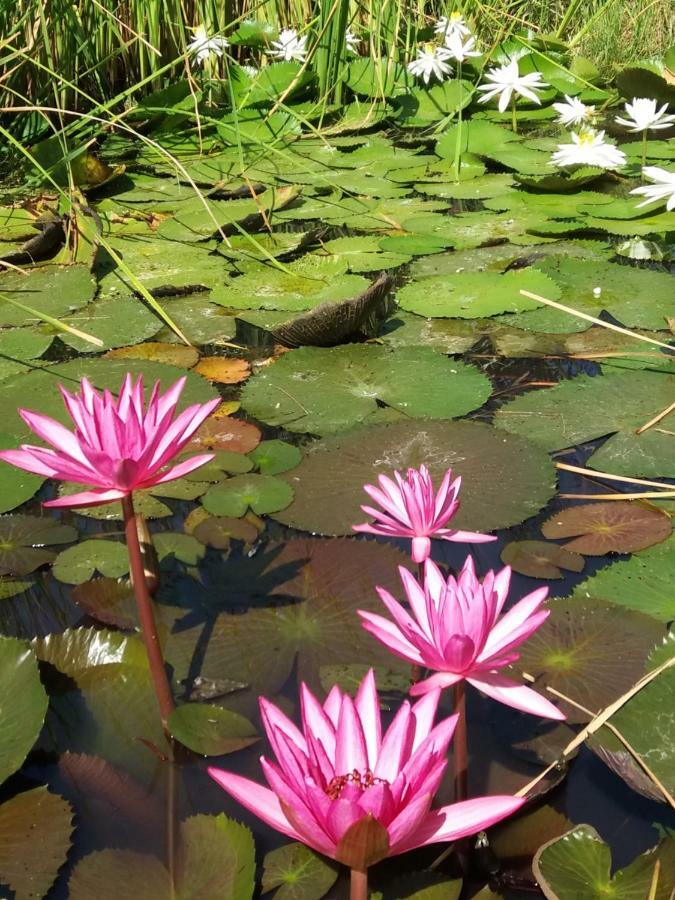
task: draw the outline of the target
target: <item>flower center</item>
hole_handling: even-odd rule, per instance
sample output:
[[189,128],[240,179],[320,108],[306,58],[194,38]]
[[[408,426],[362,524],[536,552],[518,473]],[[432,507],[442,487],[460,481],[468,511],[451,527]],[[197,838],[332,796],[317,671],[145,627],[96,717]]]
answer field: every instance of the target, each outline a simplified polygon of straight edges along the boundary
[[388,784],[387,780],[376,777],[370,769],[365,770],[363,773],[354,768],[351,773],[343,775],[334,776],[324,790],[330,799],[334,800],[339,798],[345,786],[350,784],[364,791],[375,784]]
[[592,145],[596,136],[596,133],[592,131],[583,131],[579,133],[580,145]]

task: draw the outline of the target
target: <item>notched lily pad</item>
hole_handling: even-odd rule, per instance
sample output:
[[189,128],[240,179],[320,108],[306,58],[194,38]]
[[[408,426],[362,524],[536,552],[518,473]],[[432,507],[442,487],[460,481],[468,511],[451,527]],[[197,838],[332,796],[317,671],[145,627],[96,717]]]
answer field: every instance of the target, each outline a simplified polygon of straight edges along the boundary
[[601,556],[609,552],[632,553],[666,540],[672,532],[672,524],[669,516],[662,512],[633,502],[614,501],[592,503],[572,506],[555,514],[542,524],[542,532],[546,538],[553,540],[576,537],[564,545],[564,549],[591,556]]
[[582,572],[585,562],[581,555],[555,545],[540,541],[519,541],[508,543],[501,552],[501,560],[516,572],[530,577],[544,579],[556,579],[564,577],[561,569],[574,572]]
[[177,707],[169,717],[168,726],[172,736],[194,752],[204,756],[217,756],[241,750],[259,740],[259,736],[251,722],[243,716],[233,711],[203,703],[186,703]]
[[253,474],[246,474],[233,477],[210,488],[202,498],[202,502],[207,511],[217,516],[236,517],[244,516],[250,507],[258,515],[276,512],[288,506],[293,501],[293,491],[289,484],[272,476]]
[[77,532],[75,528],[61,524],[55,519],[16,515],[0,517],[0,575],[26,575],[43,565],[54,560],[56,553],[46,548],[50,545],[69,543],[77,539]]
[[262,442],[248,455],[262,475],[275,475],[290,470],[299,464],[302,458],[302,451],[294,445],[277,439]]

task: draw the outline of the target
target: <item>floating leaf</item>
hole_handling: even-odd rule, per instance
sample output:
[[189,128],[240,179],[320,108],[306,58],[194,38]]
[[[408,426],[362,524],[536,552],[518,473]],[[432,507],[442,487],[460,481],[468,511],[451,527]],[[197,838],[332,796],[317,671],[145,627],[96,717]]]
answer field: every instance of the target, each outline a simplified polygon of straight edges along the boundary
[[589,601],[614,604],[645,613],[665,623],[675,621],[675,593],[672,588],[675,581],[675,542],[671,538],[631,557],[629,560],[616,562],[599,570],[596,574],[577,585],[572,596]]
[[[235,317],[219,305],[213,303],[201,292],[183,297],[162,299],[161,304],[165,311],[191,342],[197,345],[211,344],[216,346],[232,341],[236,332]],[[175,343],[180,339],[166,326],[156,335],[157,339]]]
[[[643,614],[605,604],[589,603],[579,598],[549,601],[550,616],[522,647],[517,667],[535,678],[540,689],[548,684],[596,714],[629,689],[642,674],[647,654],[663,634],[663,626]],[[560,701],[570,723],[586,721],[591,717]]]
[[46,787],[39,787],[16,795],[0,806],[0,882],[10,886],[17,900],[30,900],[47,895],[57,876],[60,868],[65,864],[73,830],[73,811],[63,798],[49,792]]
[[248,455],[262,475],[275,475],[290,470],[299,464],[302,458],[302,452],[298,447],[277,439],[262,442]]
[[[122,359],[144,359],[175,366],[179,368],[192,368],[197,362],[199,358],[198,352],[195,348],[184,345],[159,342],[147,342],[108,351],[105,358]],[[176,321],[172,311],[171,317]],[[182,331],[182,326],[177,322]]]
[[528,392],[499,409],[494,416],[496,427],[515,434],[522,434],[552,451],[579,444],[610,434],[615,435],[590,457],[588,465],[601,471],[650,478],[675,475],[675,460],[672,436],[651,429],[639,435],[634,432],[653,416],[671,404],[675,390],[675,376],[647,372],[628,371],[605,374],[601,377],[577,376],[545,391]]
[[7,599],[24,592],[30,589],[34,583],[32,580],[26,580],[4,577],[0,577],[0,600]]
[[303,844],[297,842],[285,845],[267,853],[263,862],[262,893],[279,888],[275,895],[276,900],[321,900],[336,881],[338,873],[335,864],[327,860]]
[[[23,642],[11,637],[1,636],[0,641],[0,785],[21,766],[40,733],[47,709],[48,700],[40,680],[36,658],[32,650]],[[0,852],[5,843],[0,842]]]
[[[242,452],[234,452],[226,450],[213,450],[214,458],[203,466],[198,469],[194,477],[205,482],[214,482],[223,480],[225,473],[234,474],[243,474],[252,470],[254,465],[251,459]],[[233,420],[234,424],[241,420]],[[189,475],[186,480],[192,480]]]
[[234,384],[242,382],[249,376],[251,369],[247,360],[223,357],[202,357],[195,368],[196,372],[212,382],[227,384]]
[[126,574],[129,569],[126,544],[116,541],[92,539],[83,541],[61,552],[57,557],[54,563],[53,570],[54,577],[60,581],[71,584],[80,584],[91,579],[95,572],[110,578],[118,578]]
[[172,890],[169,873],[161,862],[155,857],[129,850],[115,849],[108,849],[92,853],[80,860],[71,875],[68,887],[70,900],[89,900],[94,896],[101,900],[115,900],[120,894],[140,900],[157,900],[158,896],[169,897]]
[[516,572],[530,577],[544,579],[555,579],[564,577],[561,569],[574,572],[582,572],[585,562],[582,556],[558,546],[539,541],[519,541],[506,544],[501,553],[501,560]]
[[261,436],[260,430],[251,423],[225,415],[219,416],[217,410],[197,431],[186,448],[186,452],[199,452],[224,451],[235,453],[246,454],[252,450],[259,444]]
[[599,502],[572,506],[557,513],[543,523],[542,532],[546,538],[554,540],[578,536],[563,546],[566,549],[586,555],[600,556],[610,552],[629,553],[639,551],[665,540],[673,532],[670,517],[661,511],[646,507],[636,502]]
[[90,579],[74,587],[71,594],[73,601],[91,617],[108,625],[126,629],[135,628],[138,622],[137,609],[133,589],[128,579],[104,578]]
[[62,318],[70,313],[83,307],[93,299],[96,289],[96,283],[86,265],[73,265],[69,266],[42,266],[20,272],[10,271],[0,271],[0,326],[20,326],[41,324],[41,319],[3,300],[3,295],[54,318]]
[[215,517],[209,516],[194,527],[193,534],[201,543],[214,548],[224,550],[229,548],[231,539],[240,540],[249,545],[255,542],[258,537],[258,530],[253,524],[241,518]]
[[42,356],[51,344],[54,336],[36,329],[13,327],[0,331],[0,379],[13,375],[31,368],[33,364],[30,361]]
[[[360,625],[355,609],[377,609],[379,602],[373,588],[375,583],[395,592],[401,588],[395,565],[405,563],[406,557],[395,549],[366,542],[307,539],[290,541],[285,544],[269,544],[252,557],[237,562],[231,556],[223,577],[229,581],[228,599],[219,596],[211,602],[220,604],[210,614],[208,627],[199,623],[172,633],[167,639],[165,653],[179,681],[189,676],[242,681],[249,685],[252,697],[262,694],[270,695],[280,690],[292,672],[316,688],[320,686],[319,670],[322,666],[368,660],[374,665],[397,667],[397,661],[367,635]],[[197,646],[199,671],[194,671]],[[235,611],[232,606],[235,597],[239,603]]]
[[250,508],[259,515],[276,512],[288,506],[293,501],[293,490],[287,483],[271,476],[254,474],[248,474],[233,477],[210,488],[202,498],[202,502],[207,511],[217,516],[242,517]]
[[233,711],[203,703],[186,703],[177,707],[170,716],[168,726],[173,737],[194,752],[204,756],[217,756],[238,751],[258,741],[259,737],[252,723],[243,716]]
[[163,324],[159,316],[146,306],[140,298],[133,296],[105,297],[90,304],[86,308],[70,316],[62,317],[65,323],[86,333],[100,340],[103,345],[97,346],[69,332],[59,332],[59,337],[62,341],[80,352],[90,353],[140,342],[152,337],[159,331]]
[[553,466],[546,453],[524,439],[504,441],[500,433],[489,426],[472,422],[447,423],[426,420],[403,422],[361,429],[304,445],[304,459],[297,468],[282,476],[295,490],[295,500],[290,507],[273,517],[295,528],[322,534],[352,534],[352,525],[365,521],[360,506],[368,500],[362,485],[375,482],[377,475],[427,464],[436,483],[450,466],[463,481],[461,510],[453,520],[453,527],[490,531],[519,523],[538,512],[554,493],[555,478]]
[[433,276],[407,284],[397,293],[397,299],[401,307],[419,315],[452,317],[477,318],[508,312],[519,312],[537,308],[538,302],[521,296],[520,291],[525,290],[542,295],[554,300],[560,296],[560,290],[552,280],[531,268],[511,270],[502,275],[490,272],[462,272],[458,274]]
[[566,817],[550,806],[544,805],[530,812],[510,818],[491,829],[490,838],[490,846],[500,860],[524,858],[529,860],[542,845],[542,842],[550,840],[561,835],[572,825]]
[[324,434],[342,430],[365,420],[377,410],[378,402],[415,417],[427,416],[445,418],[461,416],[481,405],[489,397],[490,387],[487,378],[471,366],[448,359],[428,348],[402,348],[395,353],[387,348],[369,345],[348,345],[329,349],[303,348],[287,353],[272,366],[251,378],[242,392],[242,405],[253,416],[271,425],[281,425],[291,431]]
[[[533,870],[542,891],[547,900],[604,900],[609,897],[619,900],[635,900],[650,896],[657,900],[668,900],[675,873],[675,868],[672,839],[667,839],[662,845],[639,856],[628,866],[611,874],[612,866],[610,849],[590,825],[578,825],[562,836],[557,837],[540,847],[533,861]],[[655,895],[649,894],[657,858],[661,866],[660,875]]]
[[26,575],[43,565],[52,561],[56,554],[46,548],[47,545],[69,543],[77,539],[77,531],[70,526],[64,525],[53,519],[19,515],[0,517],[0,574]]

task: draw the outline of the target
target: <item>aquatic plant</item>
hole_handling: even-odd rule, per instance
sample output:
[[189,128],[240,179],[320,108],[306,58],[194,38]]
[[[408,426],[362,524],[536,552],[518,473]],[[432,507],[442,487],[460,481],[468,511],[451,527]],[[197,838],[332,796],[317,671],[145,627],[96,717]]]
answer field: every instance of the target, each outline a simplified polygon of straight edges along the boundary
[[576,97],[565,95],[565,102],[553,103],[552,106],[558,113],[557,121],[566,126],[578,126],[582,124],[586,121],[593,118],[595,114],[595,106],[585,104]]
[[643,195],[646,199],[637,204],[637,209],[657,201],[666,200],[666,207],[668,211],[675,209],[675,174],[657,166],[648,166],[642,168],[642,173],[652,184],[640,186],[631,190],[630,194]]
[[610,142],[605,140],[605,132],[589,129],[578,133],[571,133],[572,143],[558,144],[558,150],[551,155],[551,162],[555,165],[560,167],[582,165],[593,166],[606,169],[613,169],[621,167],[626,161],[626,154]]
[[459,492],[461,485],[461,476],[452,480],[452,469],[447,470],[437,492],[434,489],[430,474],[425,464],[418,469],[409,469],[404,479],[399,472],[394,472],[395,482],[385,475],[378,476],[379,488],[373,485],[364,485],[364,490],[382,509],[362,505],[361,509],[376,520],[374,524],[353,525],[353,531],[387,536],[412,538],[412,560],[419,564],[427,559],[431,551],[431,538],[461,542],[485,542],[495,540],[493,536],[445,527],[459,509]]
[[517,131],[516,108],[516,96],[524,97],[539,105],[541,101],[537,93],[549,86],[544,82],[540,72],[536,72],[520,75],[518,60],[513,58],[508,64],[490,68],[484,75],[484,83],[478,85],[477,90],[483,93],[478,102],[484,103],[498,97],[498,110],[503,113],[511,102],[512,110],[512,126],[515,133]]
[[414,76],[422,78],[425,84],[428,84],[433,74],[440,82],[453,71],[447,63],[447,59],[450,58],[450,52],[444,47],[431,45],[427,45],[417,49],[417,58],[409,63],[407,67],[409,72]]
[[515,812],[524,802],[522,798],[505,795],[486,796],[434,809],[430,808],[447,765],[446,753],[457,723],[454,715],[433,725],[441,693],[437,688],[413,705],[404,700],[386,732],[382,733],[380,702],[372,669],[360,683],[354,700],[335,685],[322,705],[305,684],[301,687],[302,731],[278,707],[262,697],[260,703],[261,717],[276,760],[260,759],[269,788],[231,772],[213,767],[208,772],[222,788],[271,827],[351,867],[351,900],[367,899],[367,869],[378,861],[429,844],[455,840],[477,832]]

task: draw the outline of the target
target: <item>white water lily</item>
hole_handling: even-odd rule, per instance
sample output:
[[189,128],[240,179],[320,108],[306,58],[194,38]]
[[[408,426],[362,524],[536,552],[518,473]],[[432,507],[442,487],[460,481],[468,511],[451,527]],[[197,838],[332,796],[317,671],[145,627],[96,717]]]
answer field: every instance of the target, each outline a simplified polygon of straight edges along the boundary
[[452,59],[460,63],[471,57],[481,56],[480,51],[475,50],[476,38],[470,35],[466,40],[459,33],[455,33],[450,36],[447,36],[445,42],[445,48]]
[[675,115],[667,114],[668,105],[666,102],[658,111],[656,100],[649,98],[633,98],[633,102],[625,104],[625,112],[628,118],[616,117],[615,121],[627,128],[632,132],[643,132],[647,130],[657,130],[669,128],[675,121]]
[[307,40],[307,36],[299,37],[297,31],[293,29],[285,29],[280,32],[278,40],[270,42],[273,49],[267,51],[268,55],[277,59],[282,59],[286,61],[294,61],[303,62],[307,53],[306,44]]
[[630,194],[641,195],[647,197],[635,208],[640,208],[654,202],[666,200],[666,207],[667,211],[675,210],[675,173],[656,166],[649,166],[642,169],[643,176],[653,183],[649,185],[644,185],[631,190]]
[[347,30],[345,34],[345,45],[348,52],[355,55],[359,54],[358,46],[360,42],[360,38],[351,31],[351,30]]
[[485,76],[485,83],[478,86],[477,90],[485,93],[478,101],[484,103],[495,97],[499,97],[498,110],[503,113],[507,108],[513,95],[523,96],[540,105],[541,101],[535,92],[547,88],[548,84],[542,81],[542,75],[538,72],[531,73],[521,76],[519,72],[517,60],[512,60],[508,65],[490,68]]
[[595,114],[595,106],[587,106],[577,98],[565,95],[565,103],[554,103],[553,107],[558,113],[557,123],[558,122],[566,126],[577,126],[592,118]]
[[449,57],[449,52],[443,47],[428,45],[423,48],[418,48],[417,53],[417,59],[409,63],[407,67],[408,71],[416,77],[421,77],[427,85],[432,75],[442,81],[446,75],[451,74],[451,68],[446,61]]
[[443,35],[446,41],[451,35],[468,36],[472,33],[462,14],[455,10],[450,16],[443,16],[438,19],[435,25],[434,30],[436,34]]
[[585,165],[608,169],[614,169],[623,165],[626,161],[626,155],[613,144],[605,141],[605,132],[589,130],[571,134],[573,144],[558,144],[558,150],[552,154],[551,162],[555,165],[560,167],[578,165]]
[[212,54],[218,57],[222,56],[229,43],[225,38],[217,36],[209,36],[204,26],[199,24],[194,30],[194,38],[187,46],[187,51],[196,57],[197,62],[203,66],[211,56]]

